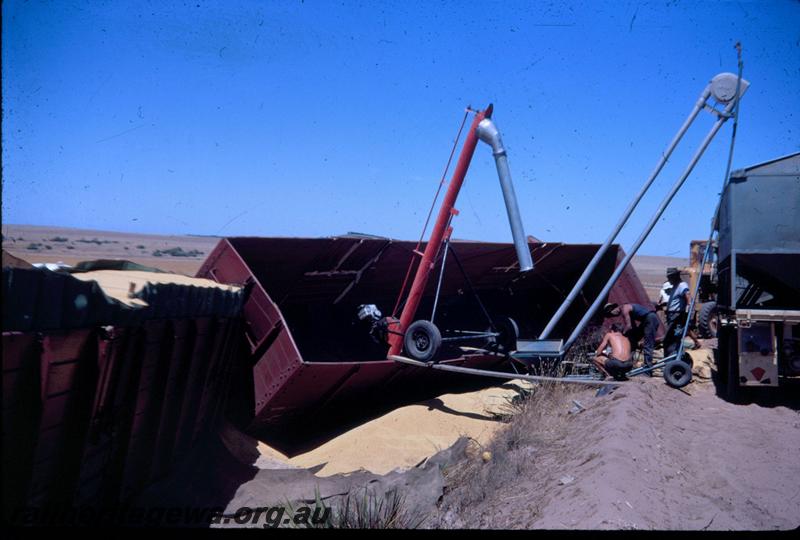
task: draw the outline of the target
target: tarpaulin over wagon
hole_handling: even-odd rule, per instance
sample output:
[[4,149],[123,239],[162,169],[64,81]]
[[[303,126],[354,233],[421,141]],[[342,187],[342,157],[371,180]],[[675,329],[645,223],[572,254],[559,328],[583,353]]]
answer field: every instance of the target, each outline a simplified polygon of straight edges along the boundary
[[[416,243],[381,238],[350,235],[330,238],[229,238],[221,240],[198,272],[198,276],[245,286],[249,291],[243,310],[253,366],[255,429],[274,425],[299,414],[318,411],[330,404],[371,393],[429,385],[433,392],[459,376],[399,364],[386,360],[387,345],[374,342],[355,316],[360,304],[375,304],[386,316],[392,311]],[[530,243],[536,269],[520,274],[513,244],[454,241],[451,248],[491,316],[511,316],[519,325],[521,338],[536,338],[597,250],[597,245],[570,245],[559,243]],[[434,322],[442,329],[485,330],[489,324],[456,264],[448,261]],[[584,301],[575,302],[551,336],[566,336],[613,271],[622,253],[616,246],[608,251],[584,289]],[[609,296],[610,301],[648,303],[647,295],[632,267],[627,268]],[[491,368],[504,363],[503,357],[478,349],[462,350],[445,358],[443,362],[472,367]],[[430,319],[437,279],[430,279],[416,318]]]
[[3,267],[3,331],[25,331],[78,328],[106,325],[131,326],[153,319],[210,316],[235,317],[240,313],[244,295],[240,287],[222,287],[211,281],[157,271],[153,272],[145,267],[124,261],[115,263],[127,263],[128,270],[110,270],[123,264],[106,265],[102,264],[82,263],[74,275],[64,271],[56,272],[44,269]]
[[[3,515],[6,520],[18,518],[26,509],[65,509],[82,505],[107,506],[125,501],[155,479],[162,477],[222,415],[233,382],[242,371],[236,350],[242,338],[239,315],[244,293],[239,287],[221,287],[203,280],[160,273],[145,276],[151,283],[125,272],[84,281],[66,273],[35,269],[3,268],[3,396]],[[114,283],[133,284],[133,305],[115,299]],[[80,276],[91,279],[91,272]]]

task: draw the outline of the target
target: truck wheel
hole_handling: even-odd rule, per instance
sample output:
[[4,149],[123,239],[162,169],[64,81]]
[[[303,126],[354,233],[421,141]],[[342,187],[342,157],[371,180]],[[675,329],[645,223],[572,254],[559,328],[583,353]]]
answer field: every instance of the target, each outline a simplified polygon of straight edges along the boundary
[[404,341],[404,351],[413,359],[424,362],[432,361],[437,354],[442,344],[442,340],[440,332],[436,326],[429,321],[423,320],[418,320],[411,324],[405,332]]
[[698,327],[701,337],[708,338],[716,338],[718,333],[718,328],[719,324],[717,315],[716,302],[711,301],[704,304],[701,309],[698,318]]
[[680,361],[676,360],[669,363],[664,367],[663,374],[664,378],[668,385],[674,388],[682,388],[691,382],[692,378],[692,369],[690,365]]

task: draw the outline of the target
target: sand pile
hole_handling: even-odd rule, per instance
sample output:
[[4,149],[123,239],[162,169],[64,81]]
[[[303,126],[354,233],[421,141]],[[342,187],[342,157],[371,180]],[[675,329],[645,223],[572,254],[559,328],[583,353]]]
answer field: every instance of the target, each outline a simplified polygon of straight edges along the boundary
[[435,453],[452,445],[461,436],[470,437],[482,445],[487,443],[495,432],[503,425],[502,416],[511,413],[510,401],[532,385],[525,381],[513,380],[502,385],[467,393],[442,395],[436,398],[399,408],[350,430],[310,451],[290,458],[263,442],[258,443],[258,449],[265,463],[277,461],[296,467],[308,468],[325,464],[316,474],[326,476],[363,469],[378,474],[385,474],[393,470],[413,467]]
[[[530,439],[514,437],[518,444],[506,451],[497,447],[494,458],[461,484],[449,484],[439,510],[440,523],[433,519],[428,526],[478,528],[575,529],[738,530],[794,529],[800,526],[800,494],[798,490],[800,434],[797,401],[789,391],[774,396],[769,406],[731,404],[720,398],[712,384],[692,384],[686,392],[676,391],[659,378],[634,377],[609,394],[597,397],[595,389],[579,388],[553,395],[551,403],[531,408],[517,422],[538,427]],[[580,414],[568,413],[574,398],[585,408]]]

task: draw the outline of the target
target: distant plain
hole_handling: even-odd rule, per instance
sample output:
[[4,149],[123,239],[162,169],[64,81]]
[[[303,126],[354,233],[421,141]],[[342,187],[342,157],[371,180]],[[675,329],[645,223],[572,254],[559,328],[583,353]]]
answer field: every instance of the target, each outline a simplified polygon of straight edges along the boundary
[[[73,265],[81,261],[100,259],[123,259],[147,266],[191,276],[196,274],[202,263],[219,241],[219,237],[186,235],[160,235],[116,232],[45,226],[2,224],[2,247],[13,255],[31,263],[58,262]],[[664,273],[667,267],[688,265],[688,259],[684,258],[642,255],[633,257],[633,266],[651,298],[655,299],[665,278]],[[687,255],[690,248],[687,241]]]

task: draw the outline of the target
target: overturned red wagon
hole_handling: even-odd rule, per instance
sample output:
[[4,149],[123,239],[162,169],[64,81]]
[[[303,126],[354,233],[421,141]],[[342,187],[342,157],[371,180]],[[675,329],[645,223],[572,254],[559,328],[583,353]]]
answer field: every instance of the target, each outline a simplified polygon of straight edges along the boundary
[[[399,364],[386,359],[389,345],[374,341],[356,316],[359,305],[374,304],[387,313],[392,308],[417,243],[357,235],[324,238],[228,238],[221,240],[199,271],[197,276],[246,287],[243,315],[253,374],[253,430],[279,425],[292,418],[325,410],[336,403],[373,396],[428,387],[432,393],[460,376]],[[443,276],[435,321],[440,327],[484,330],[487,323],[479,303],[469,292],[471,284],[488,312],[516,320],[521,339],[538,335],[599,247],[558,243],[528,243],[537,267],[530,272],[520,272],[514,244],[454,241],[451,245],[463,268],[463,274],[451,264]],[[472,367],[495,368],[508,364],[505,357],[479,347],[460,346],[443,352],[441,362]],[[610,293],[610,301],[648,303],[647,295],[633,268],[628,267]],[[624,253],[615,245],[604,256],[582,293],[592,299],[602,288]],[[576,302],[562,319],[552,335],[566,336],[585,311],[586,302]],[[425,289],[417,314],[430,314],[437,282],[431,279]]]
[[239,353],[242,291],[235,287],[222,287],[212,282],[152,271],[122,261],[98,261],[88,271],[56,272],[19,265],[3,268],[2,397],[3,429],[3,517],[6,522],[29,519],[28,511],[47,509],[51,516],[74,507],[112,505],[128,500],[150,483],[164,476],[224,418],[231,387],[236,385]]

